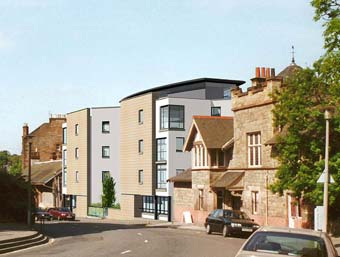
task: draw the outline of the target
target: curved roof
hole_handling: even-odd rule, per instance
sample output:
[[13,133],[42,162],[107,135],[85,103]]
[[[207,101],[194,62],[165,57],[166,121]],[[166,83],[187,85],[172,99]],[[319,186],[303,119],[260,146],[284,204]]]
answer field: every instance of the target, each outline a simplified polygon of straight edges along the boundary
[[212,78],[197,78],[199,79],[195,79],[178,82],[161,86],[156,87],[138,92],[130,95],[120,100],[120,102],[137,96],[152,92],[156,92],[159,91],[178,87],[203,82],[212,82],[221,83],[234,84],[238,86],[239,86],[245,83],[245,81],[237,80],[222,79]]

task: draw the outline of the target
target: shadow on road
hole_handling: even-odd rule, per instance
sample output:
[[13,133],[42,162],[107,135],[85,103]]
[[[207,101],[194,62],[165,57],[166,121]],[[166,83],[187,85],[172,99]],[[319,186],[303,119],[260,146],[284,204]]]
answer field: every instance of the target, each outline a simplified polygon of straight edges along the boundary
[[54,238],[58,238],[70,236],[77,236],[98,233],[108,231],[123,229],[138,229],[145,228],[145,224],[121,224],[101,223],[89,222],[91,223],[84,222],[80,222],[74,221],[76,222],[62,222],[46,223],[43,225],[39,224],[35,224],[35,228],[43,233],[48,236]]

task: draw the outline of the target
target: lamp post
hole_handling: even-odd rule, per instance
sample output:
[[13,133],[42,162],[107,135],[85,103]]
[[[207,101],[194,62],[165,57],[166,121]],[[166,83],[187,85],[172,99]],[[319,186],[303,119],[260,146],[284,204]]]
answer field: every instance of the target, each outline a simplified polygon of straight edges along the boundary
[[328,165],[329,159],[329,120],[331,119],[333,108],[329,107],[330,108],[325,108],[324,117],[326,121],[326,129],[325,148],[325,167],[324,171],[325,175],[324,184],[323,207],[324,205],[324,219],[322,231],[327,233],[328,217],[328,195],[329,175],[329,169]]
[[32,143],[29,137],[28,152],[28,198],[27,215],[27,223],[28,227],[31,227],[32,223],[32,212],[31,208],[32,202],[32,192],[31,175],[31,153]]

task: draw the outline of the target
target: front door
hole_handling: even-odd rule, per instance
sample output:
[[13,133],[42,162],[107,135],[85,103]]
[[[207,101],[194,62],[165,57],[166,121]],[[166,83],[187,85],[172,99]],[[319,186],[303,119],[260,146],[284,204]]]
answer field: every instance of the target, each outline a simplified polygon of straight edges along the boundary
[[239,196],[232,196],[232,209],[235,210],[240,210],[240,209],[242,205],[241,197]]
[[217,209],[223,209],[224,195],[224,191],[222,190],[218,190],[217,193]]

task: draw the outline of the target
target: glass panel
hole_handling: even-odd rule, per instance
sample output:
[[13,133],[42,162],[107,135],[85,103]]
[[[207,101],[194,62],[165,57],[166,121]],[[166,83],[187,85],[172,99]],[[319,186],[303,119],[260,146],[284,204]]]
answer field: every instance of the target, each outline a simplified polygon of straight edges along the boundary
[[166,138],[161,138],[163,139],[157,139],[157,161],[160,161],[167,160],[167,151]]
[[102,132],[105,133],[109,133],[110,131],[110,122],[108,121],[103,121],[102,124]]
[[160,116],[160,120],[161,124],[160,125],[160,129],[168,129],[169,127],[168,121],[169,119],[169,106],[163,106],[162,108],[161,106]]
[[166,188],[166,165],[162,165],[164,164],[160,165],[157,165],[157,187],[158,189],[162,189]]
[[170,128],[176,128],[180,129],[184,128],[184,106],[170,106]]
[[106,157],[106,158],[110,157],[110,147],[108,146],[103,146],[102,149],[102,157]]
[[184,141],[184,137],[176,137],[176,152],[182,152],[183,150]]
[[211,110],[211,116],[221,116],[221,107],[212,107]]

